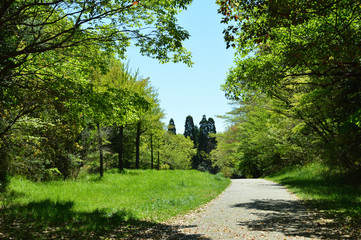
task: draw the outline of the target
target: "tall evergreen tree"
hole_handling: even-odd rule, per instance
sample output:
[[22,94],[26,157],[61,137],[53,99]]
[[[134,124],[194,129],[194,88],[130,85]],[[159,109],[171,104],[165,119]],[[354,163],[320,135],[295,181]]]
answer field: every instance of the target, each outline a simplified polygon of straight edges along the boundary
[[195,143],[196,137],[196,135],[194,123],[192,116],[188,115],[186,118],[184,132],[184,137],[188,137],[189,136],[194,143],[196,147],[196,141]]
[[208,134],[211,134],[208,137],[208,147],[207,152],[209,153],[214,149],[215,149],[217,144],[216,139],[216,137],[212,135],[217,133],[216,131],[215,122],[213,118],[209,118],[208,121]]
[[203,115],[202,119],[199,124],[198,143],[197,150],[197,154],[193,159],[192,167],[202,171],[208,171],[212,173],[215,173],[215,169],[212,167],[212,163],[210,157],[210,153],[216,146],[216,142],[215,137],[209,135],[210,133],[215,134],[216,132],[215,124],[214,120],[210,117],[207,121],[206,115]]
[[[186,118],[185,124],[184,137],[188,137],[188,135],[193,142],[194,146],[195,150],[196,149],[198,145],[199,132],[199,128],[198,127],[194,125],[193,117],[189,115]],[[197,169],[199,164],[199,160],[200,158],[198,153],[193,156],[192,157],[192,167],[193,169]]]
[[213,118],[208,118],[208,132],[210,133],[214,133],[215,135],[216,131],[215,122]]
[[171,118],[168,126],[168,133],[170,133],[176,135],[176,129],[175,124],[173,118]]
[[209,130],[208,127],[208,122],[206,118],[206,115],[203,115],[203,117],[199,124],[199,140],[198,149],[199,153],[201,151],[207,152],[208,140],[208,134]]

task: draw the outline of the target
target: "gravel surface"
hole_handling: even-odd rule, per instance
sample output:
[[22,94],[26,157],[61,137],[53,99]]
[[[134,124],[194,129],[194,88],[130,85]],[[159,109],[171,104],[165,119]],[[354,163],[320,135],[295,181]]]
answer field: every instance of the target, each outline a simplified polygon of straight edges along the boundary
[[309,211],[294,195],[290,193],[282,186],[273,182],[262,179],[234,179],[229,187],[216,199],[199,210],[182,217],[170,220],[167,224],[171,225],[179,232],[175,236],[168,236],[168,239],[340,239],[339,235],[327,229],[325,222],[330,221],[326,219],[318,219],[317,215]]

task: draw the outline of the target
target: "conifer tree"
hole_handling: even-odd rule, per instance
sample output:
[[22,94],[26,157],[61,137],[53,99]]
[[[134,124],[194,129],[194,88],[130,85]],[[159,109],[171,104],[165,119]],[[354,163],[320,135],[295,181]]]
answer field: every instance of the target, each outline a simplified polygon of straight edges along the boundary
[[186,118],[184,134],[183,133],[184,137],[188,137],[188,135],[193,142],[196,147],[196,135],[194,123],[192,116],[188,115]]
[[215,149],[217,144],[216,139],[216,137],[212,134],[216,134],[217,133],[216,131],[215,122],[213,118],[209,118],[208,121],[208,147],[207,152],[209,153],[214,149]]
[[203,115],[203,117],[199,124],[199,140],[198,149],[199,153],[201,151],[207,152],[208,140],[208,122],[206,118],[206,115]]
[[202,171],[208,171],[214,173],[215,169],[212,167],[212,163],[210,157],[210,152],[214,149],[216,148],[216,141],[214,136],[210,135],[211,134],[215,134],[216,132],[215,122],[213,118],[209,118],[207,121],[206,115],[203,115],[202,119],[199,124],[198,144],[197,151],[197,155],[193,158],[193,162],[192,164],[193,168],[195,168]]
[[215,135],[216,131],[215,122],[213,118],[208,118],[208,132],[210,133],[214,133]]
[[176,135],[176,131],[175,124],[173,118],[171,118],[168,126],[168,133],[170,133]]

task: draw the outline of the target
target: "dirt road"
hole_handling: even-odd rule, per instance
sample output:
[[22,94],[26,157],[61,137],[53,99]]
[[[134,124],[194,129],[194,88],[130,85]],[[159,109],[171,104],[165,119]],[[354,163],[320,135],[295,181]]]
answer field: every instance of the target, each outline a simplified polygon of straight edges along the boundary
[[310,212],[295,196],[291,194],[282,186],[272,182],[262,179],[237,179],[233,181],[230,187],[200,213],[191,214],[180,220],[176,221],[176,228],[189,239],[337,239],[340,238],[336,236],[322,225],[316,215]]

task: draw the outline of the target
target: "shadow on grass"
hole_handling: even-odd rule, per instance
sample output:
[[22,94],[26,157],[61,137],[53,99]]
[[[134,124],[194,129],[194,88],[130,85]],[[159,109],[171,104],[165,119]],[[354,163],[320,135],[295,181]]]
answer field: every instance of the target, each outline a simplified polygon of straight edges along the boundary
[[163,224],[139,220],[134,218],[131,213],[124,211],[120,211],[110,214],[101,210],[97,210],[90,213],[72,211],[73,202],[55,202],[48,200],[37,202],[32,202],[26,205],[14,205],[0,210],[0,239],[35,239],[39,240],[46,239],[207,239],[199,235],[185,235],[179,232],[173,227]]
[[257,216],[257,220],[242,221],[237,222],[240,226],[244,226],[253,231],[281,232],[287,236],[298,237],[302,237],[322,239],[341,239],[344,237],[333,227],[329,225],[334,223],[323,220],[321,222],[319,216],[309,211],[304,205],[299,202],[291,200],[280,200],[267,199],[263,200],[257,200],[247,203],[237,204],[231,207],[239,208],[252,209],[257,210],[255,214]]
[[346,216],[361,218],[361,188],[356,186],[349,185],[339,180],[335,179],[328,178],[316,180],[309,180],[285,178],[279,181],[282,185],[286,185],[291,189],[301,192],[310,196],[313,196],[314,200],[308,200],[304,202],[319,210],[323,210],[335,213]]
[[361,238],[361,189],[358,184],[356,184],[353,178],[342,176],[325,176],[318,179],[304,179],[284,178],[277,181],[280,183],[287,186],[295,192],[299,192],[306,195],[311,196],[310,199],[302,201],[313,210],[318,213],[319,218],[326,219],[330,221],[322,223],[329,228],[337,229],[343,235],[342,239],[346,236],[351,236],[358,239]]

